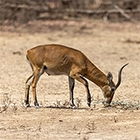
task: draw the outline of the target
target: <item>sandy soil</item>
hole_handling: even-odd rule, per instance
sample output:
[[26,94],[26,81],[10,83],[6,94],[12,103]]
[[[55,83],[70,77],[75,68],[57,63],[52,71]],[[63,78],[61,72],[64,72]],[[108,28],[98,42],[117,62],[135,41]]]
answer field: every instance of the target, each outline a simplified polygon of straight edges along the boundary
[[[140,81],[140,65],[139,61],[140,57],[140,24],[124,23],[104,23],[89,21],[73,21],[67,22],[55,21],[53,22],[30,22],[27,26],[23,25],[15,28],[7,26],[1,26],[0,39],[0,120],[0,140],[10,140],[14,139],[35,140],[73,140],[140,140],[140,87],[139,89]],[[23,101],[25,86],[25,79],[31,75],[31,69],[27,62],[25,57],[27,49],[31,48],[40,44],[48,44],[50,43],[54,43],[66,45],[80,50],[85,53],[92,62],[105,73],[112,72],[114,76],[114,81],[117,82],[117,74],[120,67],[126,63],[130,64],[124,69],[122,77],[122,84],[117,90],[113,99],[113,106],[110,108],[104,108],[102,104],[103,96],[99,87],[89,81],[91,94],[92,94],[92,103],[91,108],[88,107],[86,101],[86,95],[84,86],[77,82],[75,86],[75,101],[78,109],[71,109],[68,105],[69,98],[68,83],[68,78],[65,76],[54,76],[42,75],[37,87],[38,100],[40,104],[40,109],[35,109],[32,100],[32,96],[30,96],[31,107],[27,109],[23,107]]]

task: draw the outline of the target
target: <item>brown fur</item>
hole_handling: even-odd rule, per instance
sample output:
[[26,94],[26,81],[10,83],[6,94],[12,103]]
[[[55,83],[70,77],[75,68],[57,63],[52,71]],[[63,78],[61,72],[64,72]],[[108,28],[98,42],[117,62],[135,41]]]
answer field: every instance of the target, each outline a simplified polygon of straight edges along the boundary
[[[101,88],[103,91],[104,96],[106,100],[105,102],[106,104],[110,104],[114,94],[115,93],[111,91],[111,88],[116,86],[115,85],[110,79],[111,83],[109,84],[109,82],[107,76],[94,65],[81,51],[61,45],[53,44],[49,44],[51,45],[41,45],[31,49],[27,51],[27,59],[28,59],[33,70],[33,74],[27,79],[26,84],[25,98],[25,102],[28,106],[29,102],[29,93],[30,83],[32,87],[32,91],[34,99],[35,106],[39,106],[38,105],[36,94],[36,85],[38,81],[40,76],[45,72],[49,75],[59,75],[63,74],[69,76],[67,77],[71,78],[69,82],[70,86],[70,100],[72,100],[72,106],[74,106],[73,100],[73,96],[74,80],[75,79],[84,84],[87,90],[87,96],[88,104],[90,107],[91,98],[90,93],[88,87],[88,83],[85,78],[89,79],[91,81]],[[110,88],[110,84],[111,84],[111,87]]]

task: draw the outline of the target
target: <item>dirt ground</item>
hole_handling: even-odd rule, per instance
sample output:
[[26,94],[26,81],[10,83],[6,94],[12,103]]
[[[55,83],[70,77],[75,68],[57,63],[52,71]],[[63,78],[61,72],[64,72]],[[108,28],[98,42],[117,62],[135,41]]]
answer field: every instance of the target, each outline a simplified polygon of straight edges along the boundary
[[[10,140],[14,139],[25,140],[75,140],[140,140],[140,70],[140,24],[128,23],[103,23],[99,21],[84,20],[82,21],[57,21],[31,22],[26,25],[12,27],[8,26],[0,26],[0,108],[0,140]],[[34,108],[32,100],[32,95],[30,96],[31,108],[24,108],[23,104],[23,100],[25,88],[25,79],[31,75],[31,69],[25,58],[26,52],[28,49],[41,44],[49,44],[52,43],[61,44],[78,49],[85,53],[93,63],[106,74],[110,71],[113,73],[115,84],[117,81],[117,75],[120,67],[126,63],[130,63],[124,70],[122,74],[122,82],[120,86],[117,90],[113,99],[112,107],[108,108],[104,108],[102,104],[103,96],[102,92],[99,87],[89,81],[90,89],[92,97],[92,104],[90,108],[87,106],[86,99],[86,94],[84,86],[77,81],[75,87],[75,92],[74,96],[77,107],[76,109],[71,109],[68,104],[69,98],[68,77],[64,76],[49,76],[45,74],[41,77],[37,86],[37,95],[40,106],[39,110]]]

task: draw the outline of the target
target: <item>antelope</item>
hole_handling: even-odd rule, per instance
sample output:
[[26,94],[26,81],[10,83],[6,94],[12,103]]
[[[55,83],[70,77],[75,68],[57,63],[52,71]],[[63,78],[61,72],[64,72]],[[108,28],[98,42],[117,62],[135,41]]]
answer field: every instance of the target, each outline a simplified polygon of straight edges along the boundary
[[29,95],[30,85],[32,88],[32,92],[33,96],[34,104],[36,108],[40,108],[37,99],[36,90],[36,86],[39,79],[41,75],[45,72],[49,75],[67,75],[68,77],[69,84],[70,102],[70,106],[75,107],[76,107],[74,103],[74,92],[73,92],[75,84],[75,79],[80,82],[84,85],[86,89],[87,99],[87,103],[90,108],[91,100],[91,96],[87,79],[99,86],[103,92],[104,99],[103,103],[105,107],[111,106],[110,105],[112,100],[115,92],[121,83],[121,74],[123,69],[128,63],[122,66],[118,74],[118,81],[116,85],[114,84],[113,80],[113,76],[111,72],[110,72],[106,75],[100,70],[88,59],[86,55],[85,55],[80,51],[73,48],[72,48],[57,44],[49,44],[47,45],[42,45],[29,49],[26,56],[32,69],[33,73],[26,81],[26,85],[24,101],[26,107],[30,107],[29,100]]

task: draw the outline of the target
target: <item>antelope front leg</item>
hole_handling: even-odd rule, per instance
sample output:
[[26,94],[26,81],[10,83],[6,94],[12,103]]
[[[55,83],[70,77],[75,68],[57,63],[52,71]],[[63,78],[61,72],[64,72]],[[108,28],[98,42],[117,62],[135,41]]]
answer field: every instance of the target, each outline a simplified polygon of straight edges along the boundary
[[87,95],[87,103],[90,108],[91,100],[91,95],[89,89],[88,83],[86,79],[81,76],[80,75],[81,80],[82,78],[84,82],[85,80],[84,86],[85,84]]
[[78,74],[74,75],[73,78],[77,80],[83,84],[84,84],[85,88],[86,86],[87,98],[87,103],[90,108],[91,101],[91,97],[89,89],[87,80],[85,78]]
[[73,93],[75,82],[73,78],[69,77],[68,76],[69,80],[69,84],[70,96],[70,104],[74,109],[76,107],[74,103]]

